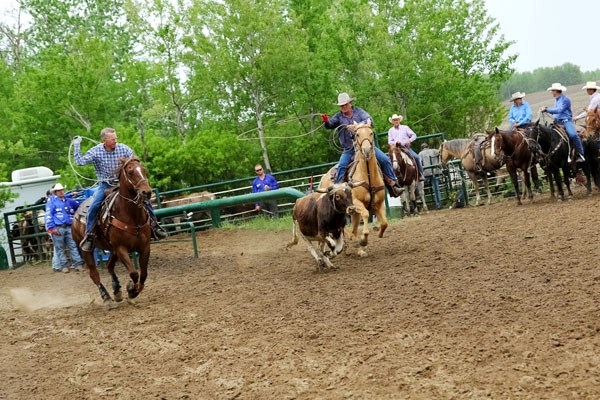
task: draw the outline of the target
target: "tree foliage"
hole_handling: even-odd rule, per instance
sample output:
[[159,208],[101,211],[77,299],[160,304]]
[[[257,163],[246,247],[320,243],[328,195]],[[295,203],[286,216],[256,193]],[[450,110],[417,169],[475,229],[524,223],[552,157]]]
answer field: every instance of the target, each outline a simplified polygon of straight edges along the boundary
[[499,102],[500,86],[509,78],[515,57],[508,52],[509,44],[498,33],[498,26],[486,13],[482,0],[331,0],[196,0],[21,0],[22,11],[31,15],[32,23],[28,29],[5,29],[22,38],[18,53],[12,40],[0,40],[5,54],[20,54],[0,60],[0,112],[6,127],[0,134],[0,147],[7,156],[0,160],[0,180],[13,169],[45,164],[75,183],[77,178],[67,159],[70,137],[80,134],[96,140],[103,126],[116,127],[120,140],[130,145],[148,166],[153,184],[164,190],[246,176],[258,161],[276,171],[337,160],[338,154],[331,132],[320,129],[320,114],[337,112],[335,100],[339,92],[348,92],[358,99],[354,103],[372,114],[377,131],[386,131],[388,115],[399,112],[419,135],[444,131],[448,137],[463,136],[498,123],[502,117]]

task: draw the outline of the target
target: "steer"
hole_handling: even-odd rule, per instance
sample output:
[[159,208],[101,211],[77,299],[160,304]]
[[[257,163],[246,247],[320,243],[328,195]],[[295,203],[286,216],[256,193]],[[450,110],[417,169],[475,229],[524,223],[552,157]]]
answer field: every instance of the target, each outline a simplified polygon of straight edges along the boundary
[[[305,240],[311,253],[318,263],[317,269],[321,271],[324,267],[335,268],[329,259],[329,256],[334,257],[344,249],[344,241],[343,232],[346,221],[346,214],[352,211],[352,187],[359,185],[361,183],[343,183],[330,186],[326,189],[320,189],[297,200],[294,206],[292,215],[294,223],[293,228],[293,240],[286,245],[286,250],[298,243],[299,235]],[[318,249],[314,246],[312,242],[318,242]]]

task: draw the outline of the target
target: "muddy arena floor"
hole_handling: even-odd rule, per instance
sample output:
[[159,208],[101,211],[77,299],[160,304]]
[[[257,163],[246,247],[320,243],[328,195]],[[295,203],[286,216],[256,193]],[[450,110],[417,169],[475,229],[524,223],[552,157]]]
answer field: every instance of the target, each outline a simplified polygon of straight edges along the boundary
[[[343,254],[333,260],[337,271],[315,273],[316,264],[302,243],[286,252],[284,247],[291,237],[290,231],[210,230],[198,234],[201,256],[193,259],[190,242],[153,245],[148,283],[134,306],[124,302],[112,310],[105,309],[87,273],[53,273],[49,266],[28,266],[0,272],[0,378],[0,399],[512,399],[599,399],[600,393],[600,277],[599,261],[600,194],[589,197],[579,190],[574,201],[555,203],[546,192],[533,203],[517,207],[512,199],[487,206],[431,212],[418,217],[394,220],[382,240],[371,234],[368,259]],[[123,284],[127,279],[121,264],[117,267]],[[103,269],[103,282],[110,287],[109,277]]]

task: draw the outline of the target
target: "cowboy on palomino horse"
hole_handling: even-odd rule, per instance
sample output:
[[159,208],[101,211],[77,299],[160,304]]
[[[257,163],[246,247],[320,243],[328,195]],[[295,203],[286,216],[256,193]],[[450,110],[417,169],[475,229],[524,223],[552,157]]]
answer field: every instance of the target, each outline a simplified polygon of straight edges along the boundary
[[[343,152],[339,161],[334,183],[340,183],[344,182],[348,168],[354,156],[355,152],[353,144],[353,139],[354,135],[353,130],[348,128],[360,123],[366,123],[368,120],[373,121],[370,115],[364,110],[358,107],[354,107],[352,103],[355,99],[350,97],[347,93],[339,93],[337,105],[340,106],[340,111],[329,118],[328,114],[321,114],[322,121],[326,129],[339,129],[339,141],[343,148]],[[390,161],[386,154],[379,148],[375,146],[375,154],[384,176],[386,185],[391,196],[396,197],[400,196],[404,189],[398,184]]]
[[[85,234],[83,239],[80,244],[81,250],[85,252],[92,252],[94,247],[95,231],[97,223],[97,215],[101,205],[106,196],[105,191],[113,187],[118,180],[119,162],[120,158],[130,158],[135,157],[133,150],[126,145],[117,142],[117,136],[114,128],[104,128],[101,132],[102,143],[93,147],[81,156],[80,147],[82,138],[78,136],[73,139],[74,153],[75,163],[80,166],[93,163],[99,184],[92,195],[93,199],[88,209]],[[151,219],[152,236],[158,240],[166,238],[168,234],[158,223],[151,204],[148,199],[144,203]]]

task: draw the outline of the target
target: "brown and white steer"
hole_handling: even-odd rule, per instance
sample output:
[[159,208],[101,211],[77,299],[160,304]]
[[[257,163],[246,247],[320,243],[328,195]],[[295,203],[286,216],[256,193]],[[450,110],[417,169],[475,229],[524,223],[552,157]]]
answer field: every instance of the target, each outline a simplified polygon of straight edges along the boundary
[[[321,271],[324,267],[335,268],[328,257],[334,257],[344,249],[344,237],[343,233],[346,220],[346,214],[353,211],[352,192],[352,187],[360,183],[347,184],[347,183],[331,185],[326,189],[320,189],[297,200],[294,206],[292,215],[294,223],[293,228],[293,240],[286,245],[286,250],[298,243],[299,235],[305,240],[311,253],[318,263],[317,269]],[[314,246],[312,242],[318,242],[318,247]]]

